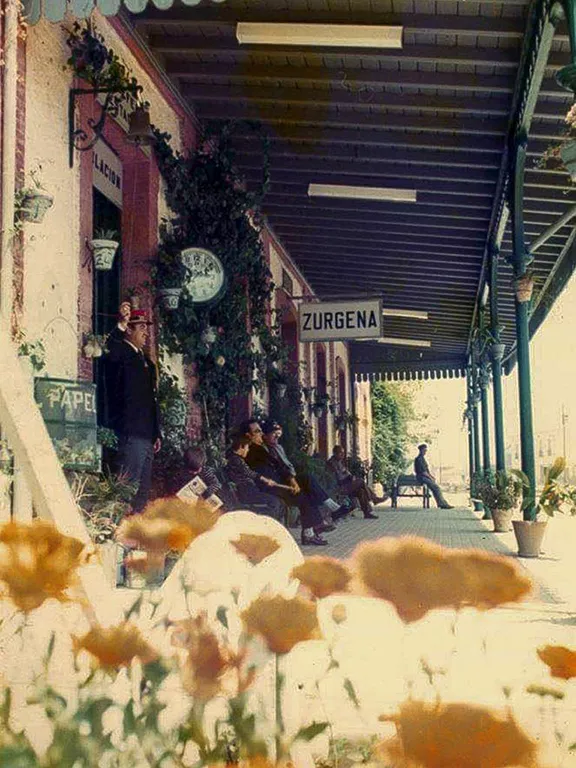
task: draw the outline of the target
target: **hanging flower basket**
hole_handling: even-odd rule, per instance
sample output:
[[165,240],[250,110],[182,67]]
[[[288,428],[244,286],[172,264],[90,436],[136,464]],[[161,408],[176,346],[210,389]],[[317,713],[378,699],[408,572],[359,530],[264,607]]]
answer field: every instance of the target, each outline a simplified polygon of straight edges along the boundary
[[101,357],[103,353],[103,349],[99,344],[88,343],[83,346],[83,353],[84,357],[89,358],[97,358]]
[[576,181],[576,141],[572,140],[561,145],[559,152],[563,163],[570,176],[572,181]]
[[321,405],[317,405],[313,406],[313,411],[314,415],[318,418],[320,418],[324,415],[325,411],[325,407]]
[[160,288],[157,292],[158,301],[162,305],[164,309],[171,311],[176,310],[178,307],[182,291],[182,287],[173,287],[171,288]]
[[52,207],[53,203],[53,197],[38,191],[29,191],[23,196],[18,213],[20,220],[32,223],[41,223],[48,209]]
[[98,239],[94,239],[88,242],[93,254],[94,264],[95,269],[101,271],[108,271],[112,269],[116,253],[119,246],[119,242],[111,240]]
[[506,347],[504,343],[493,343],[491,347],[492,359],[496,362],[502,360],[504,356]]
[[205,344],[209,346],[213,345],[216,342],[218,334],[217,329],[213,326],[209,326],[204,329],[201,335],[201,341]]
[[520,303],[526,303],[530,301],[532,297],[534,286],[534,279],[532,275],[528,274],[516,279],[514,283],[515,290],[517,301]]
[[277,384],[276,391],[276,392],[279,398],[282,399],[285,397],[287,390],[287,384],[283,383]]

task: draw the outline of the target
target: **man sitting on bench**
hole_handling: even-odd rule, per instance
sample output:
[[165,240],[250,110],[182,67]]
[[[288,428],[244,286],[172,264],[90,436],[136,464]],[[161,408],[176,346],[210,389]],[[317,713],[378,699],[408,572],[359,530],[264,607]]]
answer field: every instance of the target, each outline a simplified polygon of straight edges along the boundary
[[387,496],[379,497],[371,490],[362,478],[354,476],[348,469],[345,462],[345,455],[344,450],[339,444],[333,447],[333,456],[328,460],[327,465],[333,472],[341,492],[349,496],[355,496],[358,500],[364,514],[364,519],[377,519],[378,516],[373,513],[371,504],[378,504],[383,502],[388,498]]
[[431,473],[425,457],[428,447],[425,443],[418,446],[419,453],[414,462],[414,472],[420,482],[429,488],[433,495],[438,507],[442,509],[451,509],[453,508],[444,497],[442,491],[436,482],[435,478]]

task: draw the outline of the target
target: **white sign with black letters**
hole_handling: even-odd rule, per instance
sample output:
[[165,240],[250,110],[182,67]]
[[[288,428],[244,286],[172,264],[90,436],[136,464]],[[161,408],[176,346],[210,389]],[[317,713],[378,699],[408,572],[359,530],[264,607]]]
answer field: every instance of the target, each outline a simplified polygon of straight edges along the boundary
[[122,208],[122,177],[123,175],[122,164],[118,157],[103,140],[98,140],[94,146],[93,151],[93,186],[118,207]]
[[379,338],[383,335],[382,301],[378,299],[361,301],[324,302],[314,303],[304,303],[299,306],[299,339],[303,342],[331,340],[345,340]]

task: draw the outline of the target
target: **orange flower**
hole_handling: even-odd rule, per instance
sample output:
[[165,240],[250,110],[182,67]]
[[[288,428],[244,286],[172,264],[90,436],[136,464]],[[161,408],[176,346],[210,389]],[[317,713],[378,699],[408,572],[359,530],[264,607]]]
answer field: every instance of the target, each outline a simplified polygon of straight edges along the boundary
[[146,519],[155,520],[167,520],[184,525],[189,529],[190,542],[202,534],[213,528],[220,516],[222,514],[203,501],[181,500],[177,496],[156,499],[147,506],[143,515]]
[[165,519],[152,519],[143,515],[135,515],[123,521],[118,529],[116,537],[120,542],[129,546],[134,546],[152,552],[165,552],[171,549],[185,549],[193,538],[185,525]]
[[311,601],[300,597],[289,599],[279,596],[262,595],[241,614],[248,633],[261,635],[272,652],[283,654],[289,652],[298,642],[319,637],[320,633],[315,604]]
[[331,594],[345,591],[351,579],[351,575],[346,566],[334,558],[321,556],[311,556],[302,564],[293,568],[291,575],[296,578],[311,591],[316,598],[324,598]]
[[46,599],[54,598],[64,603],[68,598],[64,593],[73,583],[76,569],[82,562],[83,543],[74,538],[61,534],[52,523],[40,519],[28,524],[10,522],[0,528],[0,581],[4,582],[9,596],[20,610],[28,612],[42,605]]
[[278,542],[269,536],[242,533],[237,541],[231,541],[232,546],[241,554],[242,554],[255,566],[274,553],[280,548]]
[[567,680],[576,677],[576,651],[563,646],[556,646],[548,645],[536,650],[539,657],[550,669],[550,674],[554,677],[560,678]]
[[353,553],[352,559],[361,583],[371,594],[391,602],[404,622],[411,622],[420,619],[430,610],[437,608],[460,608],[468,605],[483,609],[518,600],[529,592],[531,583],[516,564],[502,557],[472,549],[455,550],[442,547],[425,539],[414,537],[388,538],[360,544]]
[[509,766],[530,768],[536,765],[536,744],[517,724],[510,714],[500,713],[480,706],[456,703],[427,703],[416,701],[408,701],[401,705],[398,714],[390,716],[381,716],[379,720],[395,722],[399,736],[381,745],[381,750],[394,760],[394,765],[428,768],[502,768]]
[[125,622],[114,627],[108,628],[94,627],[87,634],[80,638],[74,638],[74,647],[76,652],[84,650],[90,653],[99,663],[102,667],[114,669],[124,666],[129,666],[134,658],[139,658],[142,662],[147,663],[158,658],[158,654],[143,638],[138,628],[129,623]]
[[183,648],[187,651],[187,655],[182,674],[184,687],[193,697],[206,701],[215,697],[221,691],[222,679],[225,674],[236,667],[240,663],[234,655],[227,649],[221,647],[218,639],[207,623],[206,616],[203,612],[194,618],[179,621],[174,623],[174,630],[172,636],[172,644],[177,647]]

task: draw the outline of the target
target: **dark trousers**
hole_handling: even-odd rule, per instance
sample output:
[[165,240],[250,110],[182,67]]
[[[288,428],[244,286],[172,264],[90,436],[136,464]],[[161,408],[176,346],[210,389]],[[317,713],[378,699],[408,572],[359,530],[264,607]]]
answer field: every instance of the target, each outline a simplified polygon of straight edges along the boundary
[[444,496],[442,491],[436,482],[424,477],[417,478],[425,485],[429,488],[433,495],[435,500],[438,507],[446,506],[448,503]]
[[132,511],[140,514],[146,505],[150,493],[154,452],[153,440],[132,436],[122,436],[119,443],[119,462],[120,472],[124,473],[129,481],[137,486],[137,490],[132,500]]
[[300,521],[302,529],[319,527],[323,524],[323,519],[317,504],[310,495],[303,490],[296,494],[277,488],[271,487],[268,492],[281,499],[291,506],[296,505],[300,512]]
[[277,520],[282,521],[284,514],[284,506],[281,499],[270,493],[267,493],[254,486],[244,485],[237,485],[237,493],[239,501],[247,505],[265,505],[265,511],[258,509],[254,510],[258,513],[267,514]]

